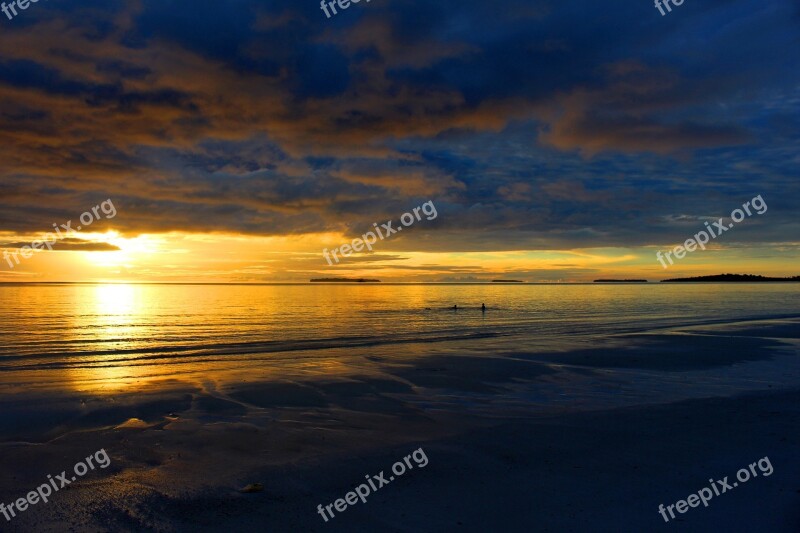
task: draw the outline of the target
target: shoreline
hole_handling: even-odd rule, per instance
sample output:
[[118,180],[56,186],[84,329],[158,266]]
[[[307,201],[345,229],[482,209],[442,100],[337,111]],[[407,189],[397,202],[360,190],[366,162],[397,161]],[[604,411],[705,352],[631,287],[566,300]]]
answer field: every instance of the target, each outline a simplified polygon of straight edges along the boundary
[[[800,429],[800,318],[737,320],[580,337],[566,350],[539,343],[536,350],[493,352],[492,339],[481,339],[472,351],[457,343],[422,343],[379,347],[329,349],[325,359],[300,358],[289,365],[263,358],[244,368],[203,366],[183,375],[173,373],[140,383],[111,371],[90,389],[50,387],[32,391],[20,386],[2,397],[0,469],[7,474],[0,483],[0,503],[13,501],[94,451],[104,448],[112,459],[108,469],[91,472],[51,501],[5,524],[10,531],[61,531],[67,526],[86,531],[200,531],[264,526],[280,530],[351,531],[357,527],[395,531],[460,531],[501,527],[503,531],[560,530],[605,531],[623,515],[633,530],[702,531],[762,526],[781,533],[799,525]],[[773,462],[774,474],[680,517],[681,526],[665,524],[656,510],[706,486],[708,477],[729,475],[766,455]],[[336,500],[359,484],[366,474],[377,473],[422,446],[430,462],[325,523],[315,507]],[[243,494],[240,488],[261,484],[264,492]]]

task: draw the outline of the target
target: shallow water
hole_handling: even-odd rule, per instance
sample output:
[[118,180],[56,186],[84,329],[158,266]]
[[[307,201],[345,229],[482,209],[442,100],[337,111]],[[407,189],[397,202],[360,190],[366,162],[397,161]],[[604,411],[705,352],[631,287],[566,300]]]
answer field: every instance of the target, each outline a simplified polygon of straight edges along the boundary
[[[576,340],[669,327],[734,321],[742,319],[787,317],[800,314],[800,284],[449,285],[408,285],[396,284],[362,285],[104,285],[0,285],[0,295],[4,304],[0,309],[0,367],[5,385],[15,382],[15,373],[35,371],[45,381],[109,382],[202,369],[236,368],[258,360],[293,364],[335,360],[342,352],[353,353],[359,349],[391,357],[391,353],[424,355],[426,348],[440,350],[446,347],[495,352],[514,350],[563,350],[575,345]],[[484,302],[488,309],[484,314],[479,307]]]

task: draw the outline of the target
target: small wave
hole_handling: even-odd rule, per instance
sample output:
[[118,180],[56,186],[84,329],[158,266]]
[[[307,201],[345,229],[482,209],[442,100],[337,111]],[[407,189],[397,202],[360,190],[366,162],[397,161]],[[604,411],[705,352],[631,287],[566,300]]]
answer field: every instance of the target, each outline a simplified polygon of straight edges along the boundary
[[[372,336],[354,336],[286,341],[265,341],[222,343],[211,346],[198,344],[194,345],[167,346],[126,349],[59,352],[53,352],[5,356],[0,359],[0,371],[11,371],[84,367],[117,365],[159,360],[182,359],[202,359],[224,355],[269,354],[285,352],[310,351],[354,347],[364,347],[421,342],[428,343],[490,338],[504,335],[499,332],[429,332],[429,334]],[[92,360],[107,356],[119,356],[112,359]],[[36,363],[29,363],[32,359],[40,361]]]

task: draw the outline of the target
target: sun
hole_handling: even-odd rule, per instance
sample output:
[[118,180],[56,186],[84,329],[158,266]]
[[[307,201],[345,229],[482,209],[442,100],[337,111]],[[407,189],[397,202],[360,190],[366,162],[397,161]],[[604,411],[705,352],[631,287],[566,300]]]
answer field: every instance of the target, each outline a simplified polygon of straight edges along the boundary
[[111,230],[104,233],[87,234],[86,237],[96,242],[102,242],[110,244],[119,249],[114,251],[103,251],[83,252],[84,259],[95,266],[102,267],[111,267],[130,266],[137,260],[155,252],[158,244],[147,235],[142,235],[132,238],[123,237],[116,231]]

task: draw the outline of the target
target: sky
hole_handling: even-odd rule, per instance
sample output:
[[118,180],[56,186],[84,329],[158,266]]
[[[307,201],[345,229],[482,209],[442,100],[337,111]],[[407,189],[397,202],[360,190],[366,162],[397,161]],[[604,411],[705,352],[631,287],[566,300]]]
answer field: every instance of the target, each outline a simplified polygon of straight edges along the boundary
[[[400,282],[509,280],[574,282],[605,278],[661,279],[728,272],[786,276],[799,274],[800,153],[800,4],[787,0],[686,0],[663,16],[650,0],[509,0],[494,3],[471,0],[374,0],[351,5],[328,19],[316,0],[136,0],[49,0],[31,4],[12,18],[0,14],[0,264],[0,281],[297,282],[319,277],[366,277]],[[436,218],[424,217],[372,247],[330,264],[322,254],[348,242],[428,201],[436,206]],[[664,267],[655,254],[672,250],[705,228],[759,195],[768,209],[748,216],[705,246]],[[32,252],[22,248],[63,224],[73,228],[49,249]],[[90,224],[80,225],[81,215],[103,205]]]

